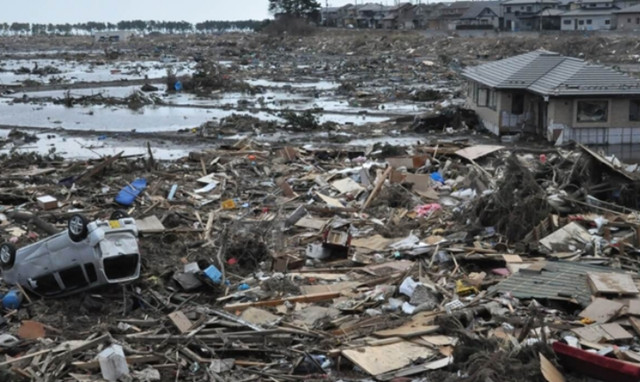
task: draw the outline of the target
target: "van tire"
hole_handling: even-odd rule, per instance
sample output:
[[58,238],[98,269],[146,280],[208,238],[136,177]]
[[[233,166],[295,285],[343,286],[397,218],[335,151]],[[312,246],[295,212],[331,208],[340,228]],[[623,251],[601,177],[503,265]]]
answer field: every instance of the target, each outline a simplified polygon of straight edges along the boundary
[[9,243],[3,243],[0,247],[0,264],[3,270],[10,269],[13,265],[15,261],[16,253],[16,248],[13,244]]
[[79,242],[85,239],[88,235],[88,222],[86,218],[82,215],[78,214],[73,214],[68,222],[68,232],[70,239],[74,242]]
[[126,211],[120,210],[116,210],[112,212],[110,216],[110,220],[118,220],[120,219],[129,217],[129,216]]

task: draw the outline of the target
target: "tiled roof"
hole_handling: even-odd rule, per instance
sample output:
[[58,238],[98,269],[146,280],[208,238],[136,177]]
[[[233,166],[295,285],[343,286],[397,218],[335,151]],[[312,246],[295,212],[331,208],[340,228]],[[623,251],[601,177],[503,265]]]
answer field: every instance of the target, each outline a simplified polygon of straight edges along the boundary
[[474,19],[478,17],[482,11],[488,8],[489,9],[498,16],[500,16],[500,1],[479,1],[473,3],[469,9],[463,14],[462,19]]
[[542,95],[557,96],[580,95],[599,95],[640,94],[640,80],[634,78],[607,67],[591,64],[579,59],[560,55],[556,53],[540,50],[493,62],[465,69],[462,74],[467,78],[494,88],[503,89],[519,89],[528,90]]
[[614,13],[619,13],[617,14],[626,13],[640,13],[640,4],[634,6],[628,7],[618,10],[614,11]]

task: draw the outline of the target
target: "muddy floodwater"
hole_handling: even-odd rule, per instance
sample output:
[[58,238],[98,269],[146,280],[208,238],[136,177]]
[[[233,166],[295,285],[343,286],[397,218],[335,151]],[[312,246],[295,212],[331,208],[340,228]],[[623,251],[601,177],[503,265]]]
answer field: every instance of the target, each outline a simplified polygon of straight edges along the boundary
[[[58,154],[71,158],[84,158],[99,155],[112,155],[122,148],[129,154],[143,153],[145,149],[136,141],[128,142],[124,137],[105,139],[102,133],[168,133],[187,132],[204,124],[218,123],[229,117],[243,116],[274,125],[286,123],[282,113],[312,113],[318,125],[329,123],[356,131],[329,134],[317,130],[311,133],[314,139],[323,140],[330,136],[360,144],[370,144],[389,141],[388,134],[366,134],[369,126],[400,118],[410,120],[415,115],[433,110],[435,102],[420,102],[394,97],[394,86],[376,84],[374,79],[359,85],[363,91],[355,98],[340,91],[341,82],[310,76],[279,78],[262,78],[248,70],[241,80],[250,90],[223,89],[204,94],[169,89],[164,80],[169,70],[179,76],[191,76],[197,64],[191,60],[168,64],[155,61],[123,60],[108,62],[101,60],[67,60],[51,58],[21,58],[4,60],[0,63],[0,84],[11,89],[0,96],[0,125],[5,127],[4,136],[10,128],[37,129],[39,141],[28,144],[5,146],[3,151],[13,150],[49,152],[54,146]],[[233,139],[251,136],[255,139],[267,142],[309,139],[309,133],[266,131],[231,131],[215,134],[221,138]],[[167,145],[153,148],[159,158],[173,158],[188,153],[185,147]],[[144,104],[132,108],[128,103],[133,96],[145,99]],[[397,144],[415,142],[419,137],[396,139]],[[415,88],[436,88],[443,85],[421,84]],[[233,62],[221,60],[216,64],[228,68]],[[141,90],[144,83],[150,83],[154,88],[145,92]],[[380,92],[386,92],[392,96],[381,97]],[[44,133],[49,128],[53,134]],[[84,132],[79,136],[72,136],[79,132]]]
[[[436,117],[465,104],[465,85],[457,74],[462,66],[456,58],[448,62],[437,54],[418,55],[408,48],[401,54],[389,55],[382,52],[373,60],[368,52],[348,51],[342,55],[316,53],[305,48],[299,51],[265,50],[235,52],[234,45],[223,44],[208,53],[205,63],[193,57],[204,55],[178,51],[169,62],[162,58],[166,48],[144,43],[121,50],[116,59],[106,58],[104,50],[91,46],[7,51],[0,62],[0,128],[4,136],[13,128],[36,133],[37,142],[9,142],[2,146],[2,152],[13,150],[47,153],[53,149],[66,158],[87,158],[114,154],[122,148],[129,155],[145,153],[144,143],[151,139],[157,157],[170,159],[188,154],[189,148],[222,144],[234,139],[250,139],[266,143],[336,143],[362,147],[383,144],[409,146],[432,139],[499,140],[470,130],[454,116]],[[182,89],[182,82],[188,83],[209,63],[216,70],[206,75],[217,84],[194,89]],[[624,145],[602,147],[606,151],[628,161],[639,161],[636,148]],[[180,81],[180,89],[168,84],[168,75]],[[176,134],[176,139],[153,139],[158,135]],[[417,123],[426,115],[436,115],[435,120],[427,119]],[[629,63],[624,68],[628,71],[638,65]]]

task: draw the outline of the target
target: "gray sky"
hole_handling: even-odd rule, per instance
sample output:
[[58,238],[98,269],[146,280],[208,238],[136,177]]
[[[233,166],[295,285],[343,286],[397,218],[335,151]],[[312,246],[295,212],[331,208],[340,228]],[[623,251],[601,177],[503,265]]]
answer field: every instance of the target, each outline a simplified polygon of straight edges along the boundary
[[[0,22],[59,23],[71,23],[91,21],[116,22],[122,20],[142,19],[147,20],[164,20],[197,22],[208,20],[228,20],[261,19],[270,17],[268,10],[268,0],[138,0],[23,0],[13,1],[5,0],[0,15]],[[355,2],[347,0],[329,0],[329,6],[336,6]],[[392,3],[392,0],[383,0],[382,3]],[[326,0],[319,0],[324,7]]]

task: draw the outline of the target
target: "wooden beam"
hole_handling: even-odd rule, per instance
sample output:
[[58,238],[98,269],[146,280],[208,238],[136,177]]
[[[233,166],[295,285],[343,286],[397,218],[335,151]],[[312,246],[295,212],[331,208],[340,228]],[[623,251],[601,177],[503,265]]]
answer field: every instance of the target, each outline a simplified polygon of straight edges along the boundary
[[260,301],[245,303],[229,304],[224,306],[224,309],[231,312],[242,311],[250,307],[254,307],[275,306],[283,304],[286,302],[294,303],[299,302],[307,303],[325,301],[342,296],[340,292],[326,292],[324,293],[319,293],[296,296],[280,299]]
[[386,179],[389,175],[393,169],[390,165],[385,171],[381,177],[376,184],[374,188],[364,204],[363,205],[360,212],[364,212],[375,198],[383,186]]

